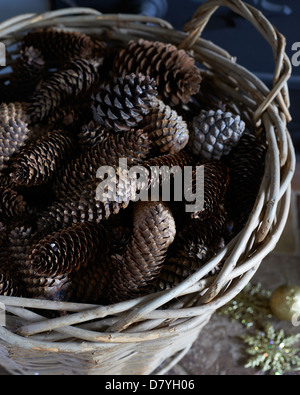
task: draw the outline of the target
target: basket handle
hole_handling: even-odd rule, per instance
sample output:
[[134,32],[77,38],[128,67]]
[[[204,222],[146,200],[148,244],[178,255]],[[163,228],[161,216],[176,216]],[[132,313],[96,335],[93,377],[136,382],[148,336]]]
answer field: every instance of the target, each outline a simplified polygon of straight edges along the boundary
[[272,103],[276,99],[288,122],[292,120],[289,110],[290,104],[287,83],[292,73],[292,69],[290,60],[285,51],[286,47],[286,39],[266,18],[262,13],[254,7],[247,4],[240,0],[207,0],[207,2],[200,6],[193,17],[191,21],[184,26],[184,31],[189,34],[179,47],[183,49],[191,49],[200,37],[213,14],[217,11],[219,7],[224,6],[230,9],[234,12],[250,22],[266,40],[272,48],[275,61],[275,68],[273,80],[273,89],[259,106],[254,115],[255,124],[259,120],[264,112]]

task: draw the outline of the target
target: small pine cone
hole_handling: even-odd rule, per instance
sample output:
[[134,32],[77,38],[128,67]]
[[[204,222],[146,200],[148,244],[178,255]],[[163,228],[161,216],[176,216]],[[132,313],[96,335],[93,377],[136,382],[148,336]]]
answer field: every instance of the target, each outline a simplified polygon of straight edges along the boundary
[[[65,196],[61,200],[54,203],[43,212],[39,217],[37,221],[37,226],[40,231],[51,232],[66,228],[78,223],[87,221],[99,223],[107,219],[114,214],[119,214],[120,210],[127,208],[134,195],[134,191],[130,181],[123,177],[116,176],[116,190],[114,190],[114,183],[111,183],[110,180],[102,181],[99,179],[87,181],[82,188],[76,192],[75,191]],[[106,188],[98,193],[98,188],[103,181]],[[105,192],[101,196],[101,192]]]
[[15,218],[20,218],[25,214],[27,205],[23,197],[13,190],[0,187],[0,220],[5,222],[10,219]]
[[79,132],[77,137],[78,137],[79,144],[82,148],[83,149],[87,149],[87,150],[105,142],[108,138],[109,137],[109,133],[105,127],[101,125],[96,125],[94,121],[92,121],[88,123],[89,124],[83,126],[81,131]]
[[117,267],[108,292],[108,300],[112,303],[120,302],[126,300],[145,294],[149,289],[154,280],[159,276],[169,248],[174,240],[176,232],[176,227],[174,219],[169,208],[162,203],[140,202],[135,205],[133,235],[121,262]]
[[[211,216],[219,207],[222,204],[229,185],[229,180],[230,180],[228,168],[223,162],[211,160],[203,163],[204,169],[204,192],[203,209],[200,211],[196,211],[190,214],[191,218],[196,219],[205,219]],[[185,191],[185,196],[190,196],[190,186],[192,185],[192,193],[195,194],[197,193],[196,184],[196,170],[193,170],[193,176],[192,183]],[[192,201],[187,203],[192,204]]]
[[87,35],[77,32],[57,31],[57,30],[48,28],[28,33],[23,39],[22,44],[23,49],[32,46],[40,50],[45,60],[52,62],[54,61],[68,61],[80,58],[87,58],[92,54],[94,47],[92,39]]
[[[176,237],[174,242],[169,251],[169,253],[159,277],[155,285],[155,290],[160,290],[169,289],[177,285],[192,274],[198,270],[214,256],[222,243],[222,236],[225,230],[227,215],[223,209],[217,212],[211,217],[206,220],[191,220]],[[213,271],[208,275],[214,275]]]
[[32,122],[38,122],[43,120],[53,114],[59,106],[69,100],[73,100],[78,97],[78,96],[88,92],[91,88],[99,79],[99,68],[102,63],[102,59],[86,60],[81,58],[70,63],[67,70],[57,72],[48,80],[43,83],[40,88],[33,94],[29,108],[29,113]]
[[208,111],[202,110],[199,116],[195,117],[191,123],[190,134],[189,148],[194,155],[199,155],[207,159],[212,159],[219,160],[224,156],[228,155],[233,147],[235,147],[238,143],[245,130],[245,123],[239,115],[234,115],[229,112],[223,112],[222,110],[212,111],[214,110]]
[[69,274],[73,271],[78,271],[80,268],[85,267],[92,261],[98,260],[102,256],[108,252],[108,246],[107,233],[105,229],[102,225],[90,222],[76,224],[69,228],[50,235],[40,241],[33,249],[30,256],[28,265],[40,276],[56,277],[62,275]]
[[25,143],[27,139],[29,134],[29,130],[26,123],[20,120],[10,118],[7,123],[0,124],[0,172],[4,170],[7,166],[9,161],[14,155],[18,153]]
[[127,47],[121,51],[115,60],[115,74],[122,76],[131,73],[141,73],[155,79],[159,94],[164,101],[171,106],[177,106],[180,102],[188,103],[192,95],[199,93],[200,85],[202,79],[200,71],[195,64],[195,60],[184,50],[180,50],[174,45],[140,39],[138,42],[130,41]]
[[35,144],[30,145],[21,151],[14,160],[11,166],[12,173],[11,176],[16,185],[28,187],[41,185],[45,184],[52,179],[62,164],[73,156],[76,151],[76,145],[74,140],[65,131],[53,131]]
[[244,134],[237,147],[234,148],[226,160],[229,168],[230,180],[228,191],[226,195],[226,206],[230,217],[234,223],[234,233],[238,233],[246,224],[256,201],[263,176],[264,175],[265,165],[266,145],[253,135],[248,134]]
[[171,107],[158,100],[156,101],[161,102],[146,116],[139,126],[141,128],[149,135],[149,139],[153,142],[153,151],[158,154],[175,154],[185,148],[189,140],[189,131],[186,123],[181,116],[178,115],[176,111],[171,109]]
[[147,134],[140,130],[133,132],[131,131],[120,134],[110,134],[104,142],[95,146],[88,151],[84,152],[77,158],[73,160],[59,176],[54,187],[55,192],[58,197],[68,194],[72,191],[78,191],[81,185],[87,181],[95,179],[97,174],[97,170],[102,166],[109,166],[118,168],[120,159],[126,158],[128,166],[132,166],[141,163],[146,158],[150,151],[150,143]]
[[104,126],[108,129],[118,132],[128,131],[135,127],[142,121],[144,116],[150,112],[150,106],[153,99],[157,94],[156,88],[154,80],[139,74],[130,74],[120,78],[114,78],[113,82],[109,84],[102,84],[98,93],[92,96],[92,108],[95,122]]

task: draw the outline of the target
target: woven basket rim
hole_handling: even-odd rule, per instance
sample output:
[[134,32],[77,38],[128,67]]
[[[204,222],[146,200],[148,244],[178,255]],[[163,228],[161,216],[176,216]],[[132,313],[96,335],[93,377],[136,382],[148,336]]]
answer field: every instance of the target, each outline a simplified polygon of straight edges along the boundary
[[[262,261],[275,247],[284,229],[289,211],[291,195],[291,182],[295,169],[295,155],[293,145],[286,126],[291,119],[289,111],[289,99],[287,82],[291,74],[291,67],[289,59],[285,52],[285,39],[258,10],[238,0],[210,0],[202,5],[189,23],[185,27],[185,32],[175,31],[168,22],[158,18],[151,18],[134,15],[112,14],[104,15],[92,9],[82,8],[67,9],[45,13],[41,15],[29,14],[16,17],[0,24],[0,39],[8,46],[17,43],[24,32],[35,28],[48,26],[83,31],[92,34],[105,31],[110,40],[137,39],[140,35],[146,38],[161,37],[165,41],[171,42],[181,48],[193,50],[197,59],[209,68],[208,74],[214,73],[217,66],[221,66],[224,73],[229,73],[241,87],[241,93],[233,87],[225,80],[217,79],[218,87],[221,91],[227,90],[231,97],[238,99],[253,110],[255,123],[265,125],[269,148],[265,174],[255,206],[245,228],[220,253],[201,269],[173,289],[110,306],[101,306],[0,296],[0,302],[6,306],[7,311],[24,320],[24,324],[14,333],[5,327],[0,327],[0,338],[10,344],[25,348],[58,352],[88,352],[111,344],[148,342],[154,339],[177,336],[201,324],[219,308],[231,300],[247,285],[258,269]],[[272,47],[275,60],[274,87],[271,91],[252,73],[238,64],[228,52],[211,42],[200,38],[203,30],[213,14],[221,6],[228,7],[252,23]],[[104,332],[74,326],[95,320],[102,321],[110,317],[115,317]],[[45,319],[29,309],[68,311],[70,315],[52,319]],[[73,342],[56,341],[47,341],[44,335],[47,331],[77,339]],[[220,273],[210,281],[203,280],[204,276],[223,259],[225,263]],[[186,295],[185,304],[163,310],[159,308],[183,295]],[[198,295],[196,303],[189,308],[188,297]],[[158,326],[169,320],[175,320],[175,324],[162,328]]]

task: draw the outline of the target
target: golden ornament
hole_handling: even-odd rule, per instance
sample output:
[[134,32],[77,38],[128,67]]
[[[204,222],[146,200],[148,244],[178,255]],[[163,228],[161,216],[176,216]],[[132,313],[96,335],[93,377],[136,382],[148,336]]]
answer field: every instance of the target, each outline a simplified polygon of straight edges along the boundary
[[296,321],[299,322],[300,320],[300,287],[295,285],[287,284],[282,286],[281,286],[274,291],[271,297],[270,301],[270,305],[273,315],[282,320],[294,322]]

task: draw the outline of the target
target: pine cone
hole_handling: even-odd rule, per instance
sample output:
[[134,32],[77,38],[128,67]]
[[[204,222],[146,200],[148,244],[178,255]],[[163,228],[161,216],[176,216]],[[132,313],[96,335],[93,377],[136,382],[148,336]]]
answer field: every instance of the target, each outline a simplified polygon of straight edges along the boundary
[[149,137],[153,144],[153,150],[154,154],[174,154],[184,149],[188,142],[189,138],[189,131],[186,122],[178,115],[176,111],[171,109],[168,105],[165,105],[161,100],[157,100],[158,104],[153,109],[148,116],[146,116],[139,126],[144,132],[148,133]]
[[56,277],[62,275],[69,274],[73,271],[78,271],[80,268],[85,267],[93,261],[97,261],[102,256],[108,252],[108,246],[107,233],[103,226],[90,222],[76,224],[67,229],[51,234],[37,244],[32,251],[30,256],[28,265],[40,276]]
[[85,183],[81,190],[75,191],[65,196],[61,201],[57,201],[45,210],[39,217],[37,224],[39,230],[51,233],[58,230],[69,227],[77,223],[89,221],[99,223],[108,218],[113,214],[119,214],[120,210],[127,208],[134,195],[135,191],[129,180],[116,174],[116,192],[108,179],[105,183],[105,195],[99,196],[96,189],[101,185],[102,180],[91,180]]
[[41,185],[45,184],[52,179],[62,164],[69,159],[71,159],[76,151],[76,145],[74,140],[65,131],[52,131],[47,136],[36,143],[27,147],[20,152],[11,165],[12,174],[11,174],[13,181],[16,185],[28,187]]
[[135,132],[131,131],[120,134],[111,134],[101,143],[92,148],[88,151],[84,152],[70,163],[58,178],[55,184],[54,189],[57,196],[60,197],[72,192],[73,191],[78,191],[83,183],[96,178],[97,170],[102,166],[110,166],[116,168],[119,166],[119,159],[127,158],[128,167],[141,163],[150,152],[150,143],[147,135],[141,129]]
[[[212,160],[203,163],[204,169],[204,205],[201,211],[196,211],[190,214],[191,218],[198,219],[205,219],[211,216],[219,207],[224,202],[224,198],[228,188],[230,178],[228,169],[226,165],[222,162]],[[192,194],[197,194],[196,183],[196,170],[193,170],[192,190]],[[191,192],[190,187],[187,187],[185,191],[185,196],[191,196]],[[186,199],[186,203],[192,204],[194,203]]]
[[150,106],[153,99],[157,94],[155,83],[153,80],[140,74],[125,75],[123,78],[114,78],[113,82],[109,84],[102,84],[98,93],[92,96],[92,108],[94,116],[94,120],[108,129],[118,132],[130,130],[143,120],[143,116],[150,112]]
[[249,134],[244,134],[237,147],[234,148],[227,159],[228,166],[229,168],[230,180],[228,191],[226,195],[226,206],[230,217],[234,223],[233,233],[236,234],[246,225],[257,198],[262,179],[264,174],[265,164],[266,146],[254,136]]
[[7,166],[9,161],[13,156],[13,155],[18,153],[28,138],[29,130],[26,123],[20,120],[10,118],[7,123],[0,123],[0,172],[4,170]]
[[153,282],[159,275],[166,257],[167,252],[175,237],[176,231],[176,227],[174,219],[168,207],[162,203],[140,202],[135,205],[134,218],[134,227],[132,239],[119,265],[111,282],[108,294],[108,298],[111,303],[120,302],[146,293]]
[[195,60],[184,50],[180,50],[174,45],[140,39],[138,42],[130,41],[127,47],[121,51],[115,60],[115,74],[123,77],[127,74],[132,73],[141,73],[155,79],[160,96],[165,102],[171,106],[177,106],[180,102],[188,103],[191,97],[199,91],[202,78],[199,70],[195,64]]
[[79,144],[82,148],[87,150],[105,142],[108,138],[109,137],[109,133],[105,127],[101,125],[96,125],[94,121],[92,121],[82,127],[82,129],[78,134],[78,138]]
[[67,101],[72,100],[83,94],[88,92],[93,85],[99,80],[99,68],[102,63],[102,59],[87,60],[83,59],[79,59],[69,63],[69,69],[55,73],[50,79],[44,82],[39,90],[37,90],[32,98],[29,112],[32,122],[38,122],[43,120],[53,114],[56,109]]
[[28,33],[23,39],[22,45],[24,49],[31,46],[41,51],[43,56],[46,60],[51,62],[56,61],[62,61],[66,60],[68,61],[80,58],[84,58],[86,59],[92,54],[94,47],[92,39],[87,35],[77,32],[57,31],[57,30],[48,28]]
[[220,160],[222,156],[228,155],[233,147],[235,147],[238,143],[245,130],[245,123],[238,114],[237,116],[229,112],[223,112],[222,110],[212,111],[214,110],[208,111],[202,110],[199,116],[195,117],[192,122],[190,130],[191,135],[189,143],[189,148],[194,155],[199,155],[205,158],[210,159]]
[[27,205],[23,197],[13,190],[0,187],[0,220],[5,222],[10,219],[15,218],[20,218],[25,214]]
[[[162,290],[171,288],[177,285],[202,267],[215,255],[221,244],[221,239],[225,229],[227,218],[225,211],[221,210],[216,213],[211,217],[206,220],[191,220],[177,236],[172,246],[169,251],[167,260],[166,260],[158,280],[155,285],[155,290]],[[209,275],[216,274],[213,270]]]

